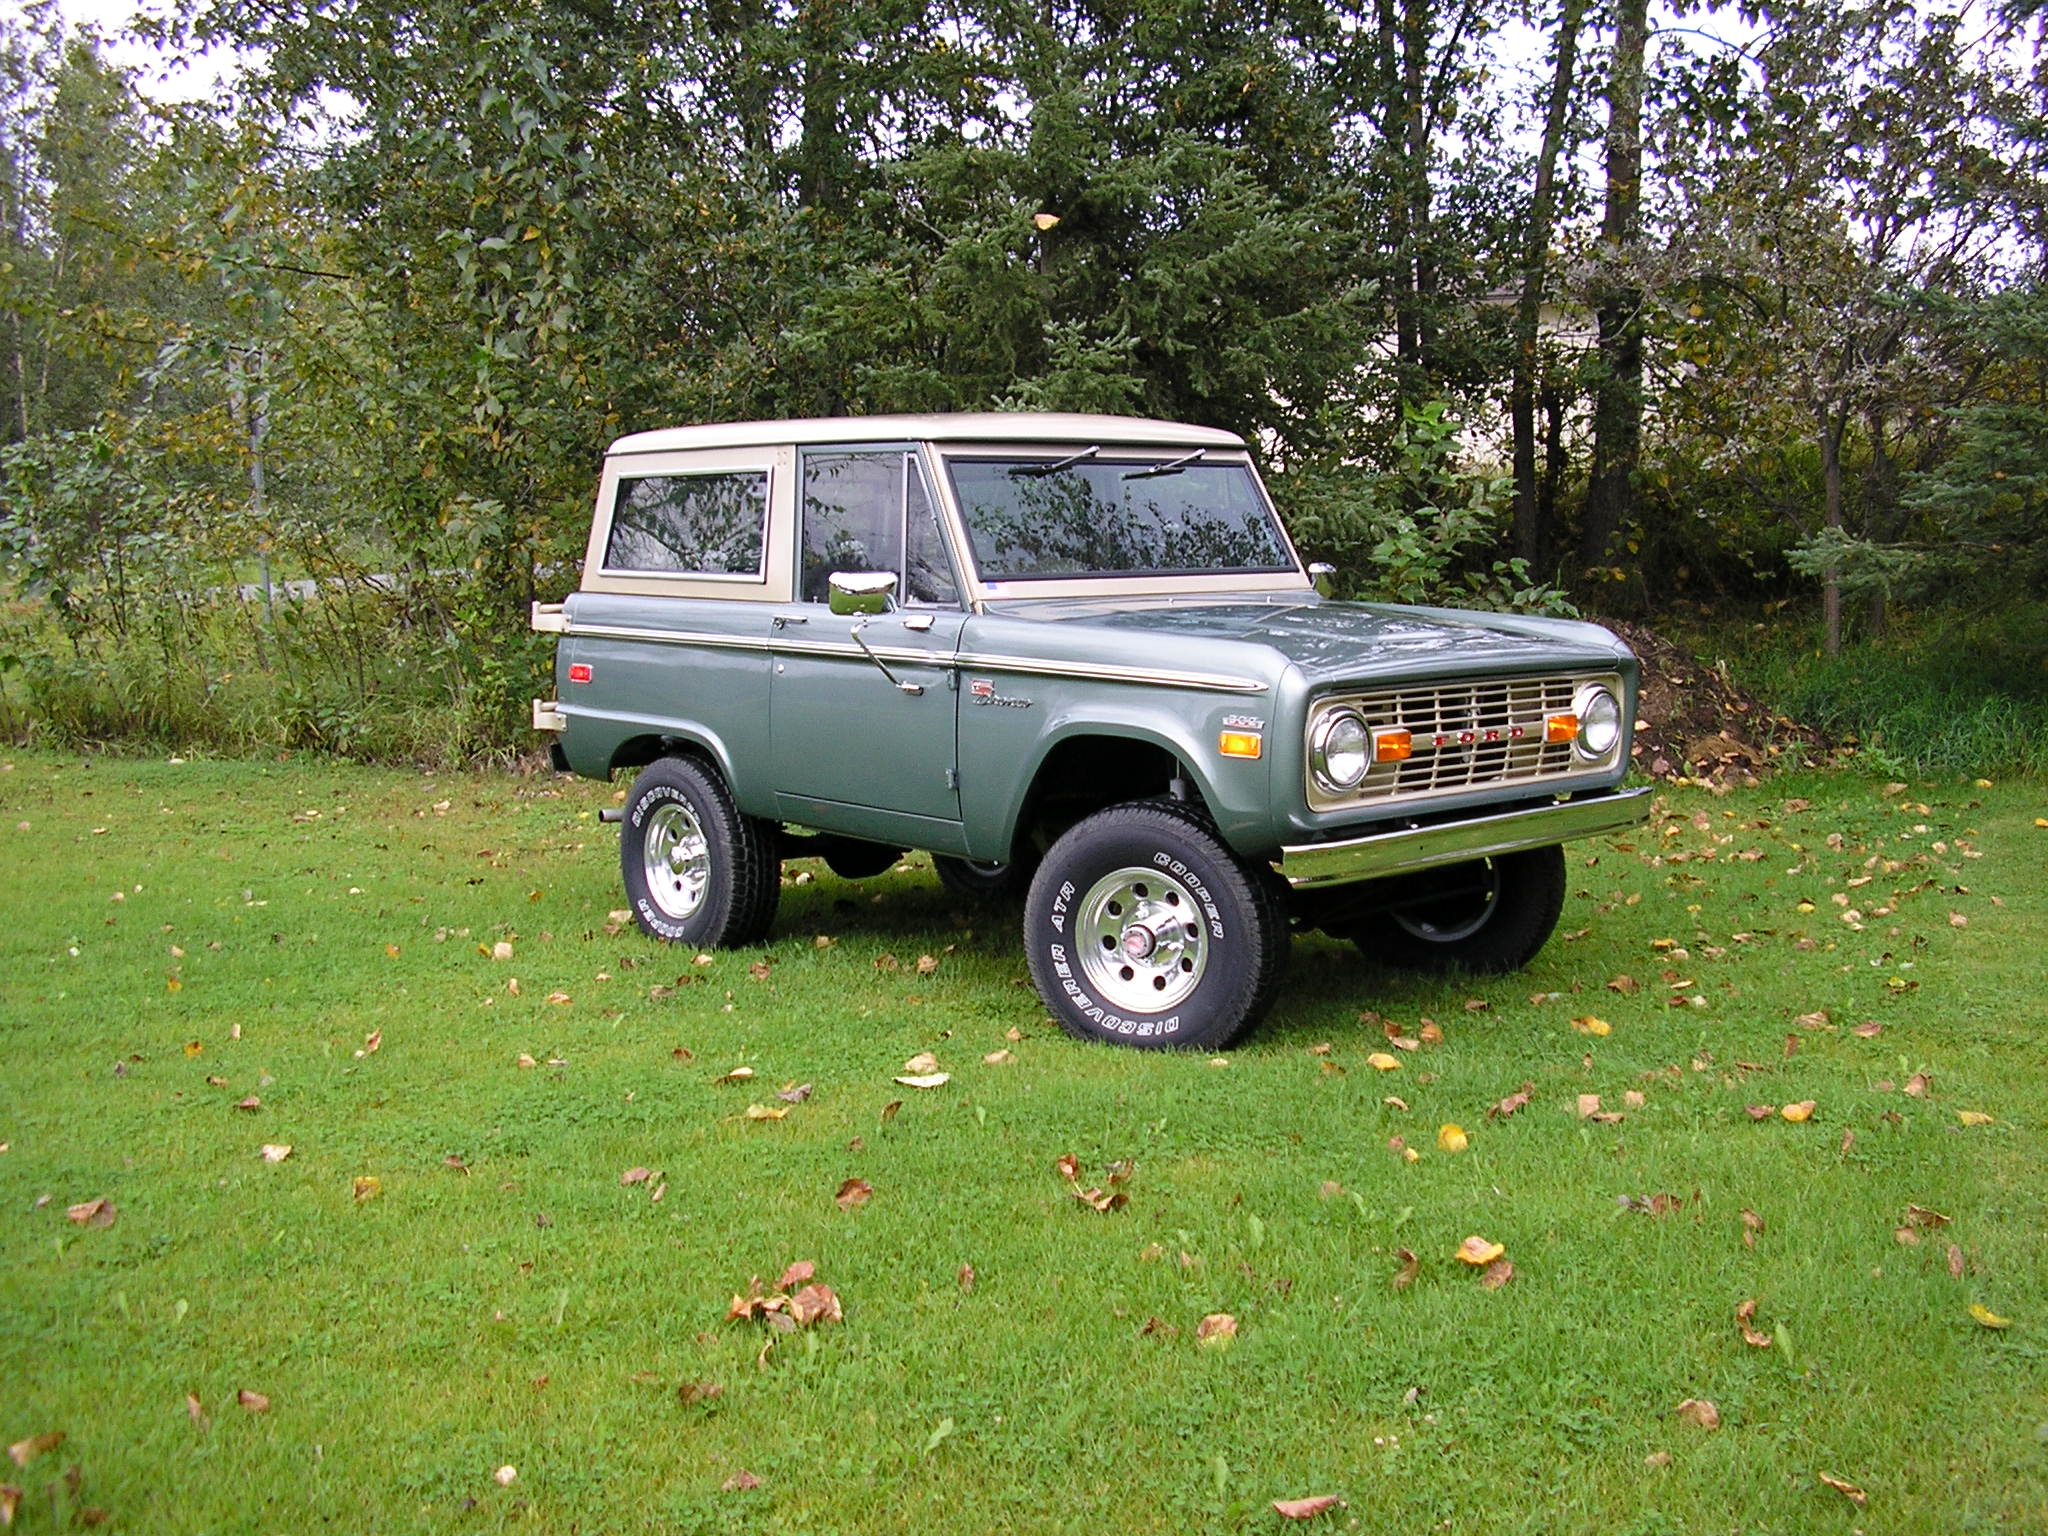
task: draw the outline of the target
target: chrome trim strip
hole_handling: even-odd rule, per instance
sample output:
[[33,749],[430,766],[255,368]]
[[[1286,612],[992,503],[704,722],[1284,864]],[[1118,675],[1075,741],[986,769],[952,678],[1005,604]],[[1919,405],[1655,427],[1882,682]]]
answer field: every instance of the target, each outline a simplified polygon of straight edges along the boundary
[[763,652],[779,648],[777,643],[767,638],[699,632],[647,629],[628,626],[573,623],[564,632],[573,637],[641,641],[660,644],[690,645]]
[[[1128,683],[1230,693],[1264,693],[1269,685],[1259,679],[1156,669],[1117,667],[1104,664],[1008,658],[982,654],[877,646],[874,653],[887,659],[958,667],[993,672]],[[859,658],[865,654],[855,646],[788,639],[574,623],[565,632],[571,636],[677,645],[694,645],[733,650]]]
[[1384,832],[1338,842],[1286,846],[1273,866],[1296,889],[1315,889],[1500,855],[1624,830],[1648,819],[1650,788],[1637,788],[1602,796],[1434,825]]
[[1261,680],[1245,677],[1114,666],[1091,663],[1020,659],[965,652],[955,655],[955,663],[964,668],[1005,673],[1133,683],[1157,686],[1237,693],[1264,693],[1270,685]]

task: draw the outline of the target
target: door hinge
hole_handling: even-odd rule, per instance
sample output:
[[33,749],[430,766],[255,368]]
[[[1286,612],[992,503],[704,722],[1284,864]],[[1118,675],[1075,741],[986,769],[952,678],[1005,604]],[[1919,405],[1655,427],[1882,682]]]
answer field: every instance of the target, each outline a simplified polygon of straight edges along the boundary
[[946,788],[956,791],[959,787],[959,774],[957,769],[950,768],[945,771]]
[[949,691],[957,692],[959,687],[959,676],[957,670],[948,668],[945,674]]

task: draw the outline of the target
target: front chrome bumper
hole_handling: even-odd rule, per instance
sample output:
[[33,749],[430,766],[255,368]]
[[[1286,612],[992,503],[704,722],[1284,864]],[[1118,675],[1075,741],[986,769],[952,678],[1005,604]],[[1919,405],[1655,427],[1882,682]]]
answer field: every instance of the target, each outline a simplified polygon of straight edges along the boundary
[[1650,788],[1639,788],[1481,817],[1387,831],[1342,841],[1288,846],[1272,865],[1294,889],[1315,889],[1416,871],[1626,830],[1648,819]]

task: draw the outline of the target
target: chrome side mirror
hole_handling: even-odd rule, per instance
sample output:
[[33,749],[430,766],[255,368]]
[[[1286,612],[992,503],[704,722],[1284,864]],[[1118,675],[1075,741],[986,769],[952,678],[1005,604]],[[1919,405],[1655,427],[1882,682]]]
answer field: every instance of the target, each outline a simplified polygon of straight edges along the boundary
[[842,616],[883,614],[895,606],[897,576],[888,572],[832,572],[828,578],[828,607],[832,614]]
[[1333,596],[1336,567],[1328,562],[1318,561],[1308,564],[1307,569],[1315,591],[1324,598]]

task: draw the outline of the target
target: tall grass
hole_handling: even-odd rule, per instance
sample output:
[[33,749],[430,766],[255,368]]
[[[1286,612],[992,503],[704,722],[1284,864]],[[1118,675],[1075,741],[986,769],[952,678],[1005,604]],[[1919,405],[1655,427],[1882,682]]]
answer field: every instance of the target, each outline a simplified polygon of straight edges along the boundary
[[1754,632],[1731,662],[1736,675],[1777,710],[1858,747],[1872,767],[1891,773],[2048,774],[2048,603],[1985,615],[1943,615],[1911,621],[1890,635],[1854,645],[1835,657],[1776,638],[1757,643]]
[[357,586],[310,598],[277,601],[272,610],[228,596],[153,604],[121,631],[67,632],[46,605],[28,598],[0,608],[0,733],[16,743],[244,755],[307,750],[354,761],[438,765],[509,760],[532,747],[525,702],[545,681],[547,657],[543,642],[484,647],[465,637],[465,626],[414,590],[402,595]]

